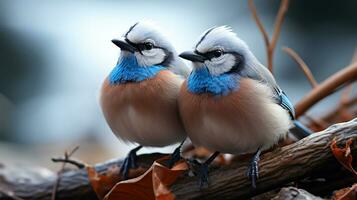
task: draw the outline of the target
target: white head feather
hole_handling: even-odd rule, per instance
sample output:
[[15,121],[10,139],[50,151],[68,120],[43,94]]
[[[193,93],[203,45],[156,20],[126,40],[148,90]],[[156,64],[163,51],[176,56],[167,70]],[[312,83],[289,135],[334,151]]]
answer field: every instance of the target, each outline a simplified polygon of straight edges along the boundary
[[[256,63],[256,59],[249,49],[246,43],[242,40],[234,33],[230,27],[226,26],[221,26],[219,27],[215,27],[208,30],[201,36],[199,41],[196,45],[196,50],[201,53],[204,53],[215,50],[220,49],[225,52],[235,52],[243,56],[246,63],[250,59],[254,60]],[[212,75],[219,75],[229,71],[236,63],[237,61],[235,56],[229,53],[224,54],[218,58],[214,58],[210,60],[205,61],[205,65],[207,66],[209,70]],[[195,65],[199,67],[197,63]]]
[[[201,36],[199,41],[195,47],[198,52],[203,53],[218,49],[220,49],[226,52],[234,52],[239,54],[243,57],[244,61],[244,65],[241,74],[247,76],[261,80],[268,83],[272,88],[278,87],[274,78],[267,68],[262,65],[257,59],[251,51],[246,43],[235,34],[230,27],[226,26],[220,26],[208,30]],[[235,56],[230,53],[226,53],[228,54],[224,54],[218,58],[214,58],[210,60],[206,60],[204,64],[209,70],[212,75],[219,75],[229,71],[235,65],[237,61]],[[194,67],[202,67],[202,64],[198,63],[194,63]]]
[[[148,20],[143,20],[133,25],[123,36],[133,43],[142,43],[149,42],[161,48],[154,48],[150,50],[145,50],[141,52],[135,52],[134,54],[136,57],[139,65],[145,67],[159,64],[163,62],[167,58],[168,54],[172,54],[172,59],[168,66],[170,70],[177,74],[186,76],[190,72],[190,68],[185,65],[178,56],[173,46],[169,41],[167,36],[164,32],[155,22]],[[125,56],[126,52],[123,52],[122,55]]]

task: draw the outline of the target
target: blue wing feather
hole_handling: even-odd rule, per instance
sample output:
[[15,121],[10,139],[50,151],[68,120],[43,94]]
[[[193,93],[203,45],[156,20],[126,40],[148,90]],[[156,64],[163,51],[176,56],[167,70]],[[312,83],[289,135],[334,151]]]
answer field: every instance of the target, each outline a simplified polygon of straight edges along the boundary
[[288,111],[293,121],[295,118],[295,111],[293,105],[290,100],[287,96],[283,91],[279,89],[277,92],[278,92],[278,104]]
[[294,134],[299,137],[301,139],[310,135],[311,133],[312,135],[312,131],[306,127],[301,123],[299,121],[295,120],[295,111],[293,105],[285,93],[284,93],[281,89],[277,90],[279,98],[279,105],[281,106],[288,111],[295,126],[299,132]]

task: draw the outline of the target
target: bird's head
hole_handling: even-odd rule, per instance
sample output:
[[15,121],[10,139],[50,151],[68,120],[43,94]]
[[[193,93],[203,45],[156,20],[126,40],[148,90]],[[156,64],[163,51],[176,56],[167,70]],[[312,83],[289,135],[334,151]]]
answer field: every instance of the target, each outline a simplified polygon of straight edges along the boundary
[[121,53],[120,57],[136,56],[135,57],[139,66],[143,67],[147,67],[155,65],[168,65],[173,59],[173,55],[175,52],[173,47],[164,34],[160,30],[158,26],[154,23],[150,21],[140,21],[131,26],[127,32],[123,35],[121,39],[113,39],[112,42],[121,49]]
[[206,67],[212,76],[218,76],[223,74],[232,73],[237,73],[244,68],[247,63],[251,62],[255,62],[255,58],[244,41],[239,38],[229,27],[225,26],[221,26],[212,28],[204,32],[195,46],[194,51],[188,51],[184,52],[179,55],[182,58],[189,60],[193,62],[193,66],[195,70]]

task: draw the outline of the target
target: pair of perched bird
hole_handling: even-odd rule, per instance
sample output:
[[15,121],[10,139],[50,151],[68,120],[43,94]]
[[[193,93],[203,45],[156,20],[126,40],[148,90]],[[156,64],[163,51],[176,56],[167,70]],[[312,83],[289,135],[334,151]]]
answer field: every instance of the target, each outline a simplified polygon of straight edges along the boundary
[[[199,175],[201,185],[208,182],[208,165],[220,152],[234,154],[255,153],[248,168],[248,174],[254,188],[258,177],[258,162],[261,151],[268,149],[275,145],[289,133],[289,129],[294,126],[301,129],[306,135],[310,132],[294,119],[294,109],[285,93],[280,89],[271,73],[260,63],[249,49],[245,42],[236,36],[229,27],[224,26],[211,28],[203,33],[193,51],[184,52],[178,55],[173,46],[155,25],[145,21],[134,24],[123,36],[122,40],[115,39],[111,41],[121,49],[118,62],[103,84],[101,92],[101,105],[105,118],[113,132],[122,140],[138,143],[140,146],[130,151],[121,168],[122,175],[127,178],[129,169],[136,167],[136,152],[143,146],[162,147],[183,141],[172,155],[170,166],[180,159],[180,148],[185,138],[189,137],[194,145],[206,148],[215,152],[205,163],[201,164]],[[179,57],[192,61],[193,69],[185,65]]]

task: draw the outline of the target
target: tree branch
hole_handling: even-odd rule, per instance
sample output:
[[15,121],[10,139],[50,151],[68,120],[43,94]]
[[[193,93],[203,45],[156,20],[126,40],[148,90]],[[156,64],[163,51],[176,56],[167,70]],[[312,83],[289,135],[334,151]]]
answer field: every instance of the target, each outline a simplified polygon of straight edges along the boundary
[[[78,169],[64,172],[60,175],[61,180],[58,186],[56,196],[56,200],[97,200],[97,196],[92,189],[89,182],[86,169]],[[51,199],[52,191],[54,185],[57,180],[49,180],[40,184],[36,184],[19,182],[8,182],[0,178],[0,187],[3,187],[14,193],[16,196],[28,200],[47,200]],[[140,167],[149,168],[153,162],[155,160],[165,155],[165,154],[154,153],[152,154],[144,154],[139,156],[137,161]],[[115,165],[120,166],[123,162],[123,160],[109,160],[109,161],[95,165],[96,171],[99,173],[103,173],[107,171],[111,167]],[[4,195],[0,194],[0,200],[12,200],[12,198]]]
[[278,13],[275,20],[273,36],[270,42],[268,34],[266,31],[257,13],[257,12],[256,8],[254,4],[254,0],[249,0],[248,3],[250,9],[253,17],[261,33],[262,33],[266,48],[267,53],[267,57],[268,67],[269,71],[273,73],[273,58],[274,52],[279,36],[282,24],[284,20],[286,12],[287,12],[289,3],[289,0],[282,0],[280,6]]
[[357,78],[357,63],[353,63],[331,76],[326,80],[318,85],[317,87],[313,89],[298,102],[295,107],[296,115],[296,117],[298,117],[305,113],[307,110],[319,101],[336,91],[338,89],[345,84],[350,83],[356,80]]
[[269,68],[272,73],[273,70],[273,58],[274,52],[280,32],[283,21],[284,21],[285,15],[288,9],[289,1],[290,0],[282,0],[275,22],[274,26],[274,30],[272,38],[270,44],[269,50],[268,52],[270,63],[268,63]]
[[[349,122],[335,125],[326,130],[312,135],[302,140],[290,145],[275,150],[262,155],[260,163],[260,178],[258,181],[256,190],[252,190],[250,183],[246,176],[246,172],[248,164],[248,160],[242,160],[226,166],[216,167],[210,170],[210,186],[206,189],[200,190],[197,183],[197,177],[184,177],[177,182],[172,186],[172,190],[178,199],[241,199],[250,197],[282,186],[293,181],[298,181],[310,177],[322,177],[329,180],[344,180],[337,184],[328,185],[330,189],[336,189],[349,186],[352,182],[356,182],[357,178],[347,173],[336,160],[332,154],[329,146],[332,139],[336,137],[337,144],[343,145],[350,138],[354,139],[351,148],[352,154],[356,159],[357,155],[357,119]],[[58,186],[56,199],[64,199],[68,200],[81,199],[91,200],[97,199],[89,183],[86,170],[84,169],[78,169],[65,172],[61,174],[61,181]],[[0,179],[0,185],[4,185],[18,197],[30,200],[35,199],[42,200],[51,198],[52,190],[55,180],[49,180],[40,184],[9,182]],[[153,161],[165,155],[156,153],[154,154],[139,155],[138,160],[139,167],[149,168]],[[106,172],[109,167],[122,164],[122,160],[112,160],[96,165],[96,170],[100,173]],[[11,198],[0,194],[0,200],[10,200]],[[334,174],[342,174],[336,178]]]
[[318,84],[310,70],[306,63],[303,60],[293,49],[287,47],[283,47],[283,49],[282,50],[292,57],[295,61],[300,67],[310,83],[313,89],[314,88],[318,86]]
[[[321,176],[330,176],[341,169],[341,167],[332,154],[329,146],[334,136],[339,144],[344,144],[350,138],[354,139],[351,148],[353,157],[357,157],[357,119],[348,122],[334,125],[324,131],[312,135],[293,144],[272,151],[261,156],[261,160],[259,164],[260,168],[260,177],[257,183],[257,188],[253,190],[249,181],[246,176],[247,167],[249,161],[242,161],[239,163],[233,163],[228,166],[218,168],[210,171],[210,185],[207,189],[200,190],[197,183],[197,178],[193,177],[188,177],[181,180],[174,185],[172,189],[177,199],[245,199],[273,189],[278,188],[290,182],[295,181],[318,174]],[[357,177],[353,177],[352,181],[357,182]]]
[[261,33],[262,33],[266,48],[267,48],[267,52],[270,45],[269,38],[269,37],[257,13],[257,12],[256,8],[254,4],[254,0],[249,0],[248,3],[250,4],[248,4],[251,11],[253,17],[256,22],[257,25]]

